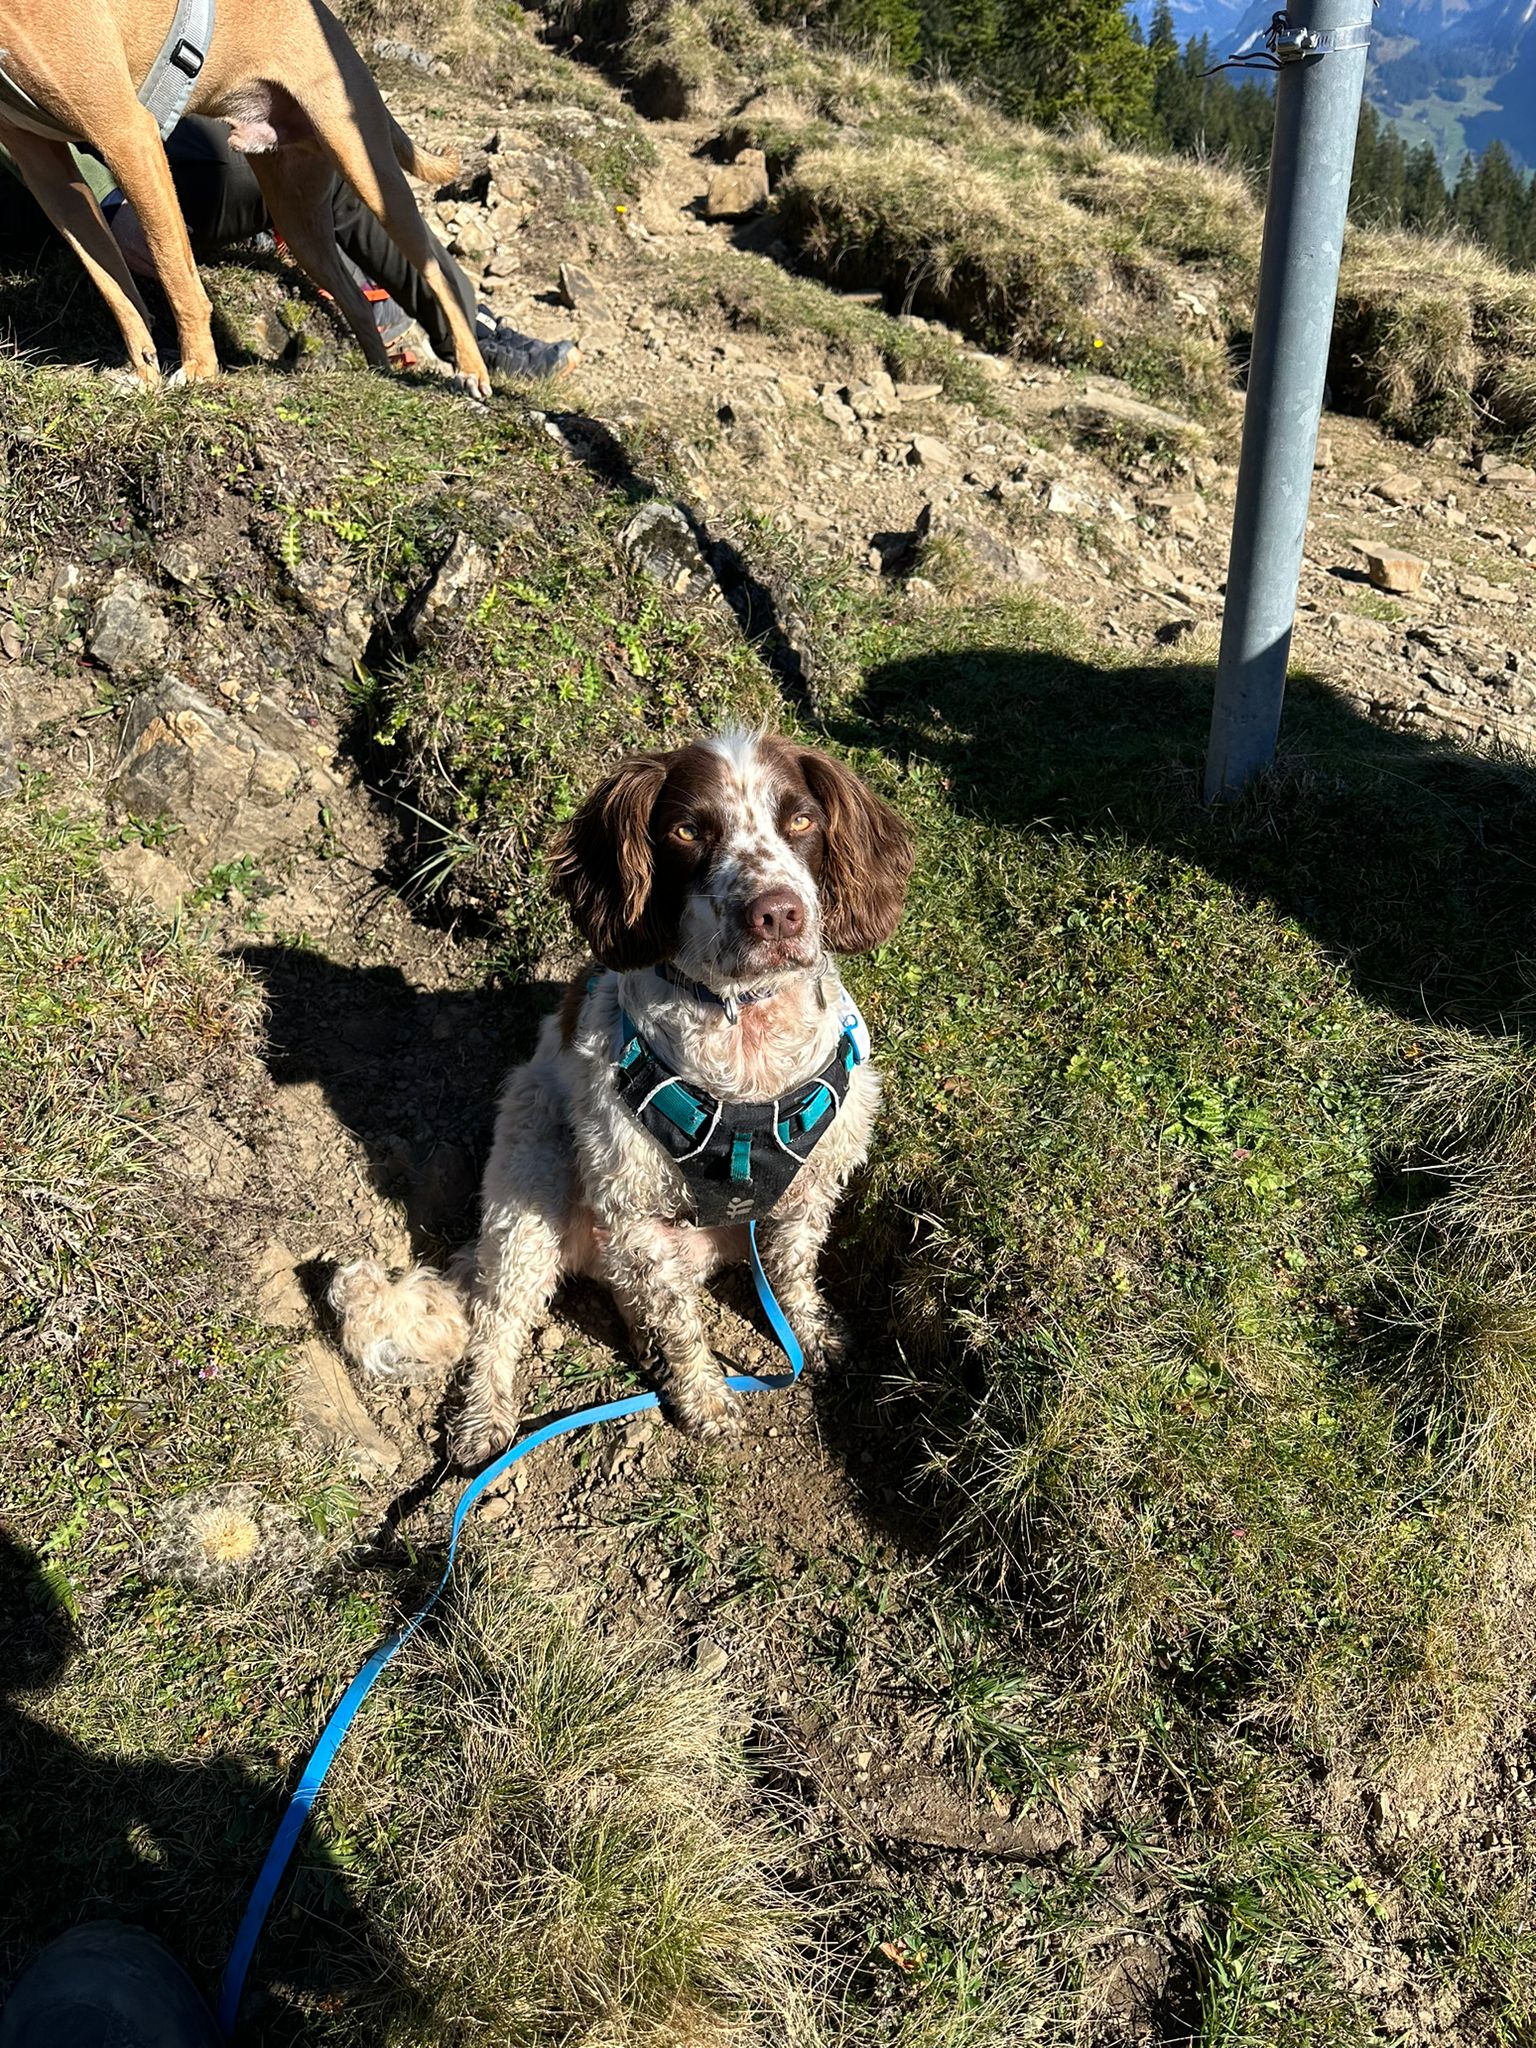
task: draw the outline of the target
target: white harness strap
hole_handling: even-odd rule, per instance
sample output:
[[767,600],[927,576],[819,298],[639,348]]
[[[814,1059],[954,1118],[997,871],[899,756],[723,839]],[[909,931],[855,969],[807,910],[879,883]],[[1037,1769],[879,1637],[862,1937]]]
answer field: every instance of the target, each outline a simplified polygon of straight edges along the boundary
[[[176,0],[174,17],[167,36],[138,93],[139,102],[155,117],[163,141],[168,137],[182,117],[212,40],[217,0]],[[0,48],[0,111],[15,124],[53,140],[91,140],[64,126],[43,110],[4,68],[9,53]]]

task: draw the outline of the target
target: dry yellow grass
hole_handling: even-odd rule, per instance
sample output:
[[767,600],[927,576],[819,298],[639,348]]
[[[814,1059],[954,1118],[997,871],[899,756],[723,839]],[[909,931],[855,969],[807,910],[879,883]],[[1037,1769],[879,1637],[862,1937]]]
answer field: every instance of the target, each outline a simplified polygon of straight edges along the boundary
[[805,1990],[803,1946],[815,1925],[768,1874],[776,1843],[755,1805],[716,1689],[640,1647],[607,1645],[560,1608],[466,1571],[448,1628],[414,1642],[389,1699],[395,1719],[387,1735],[346,1752],[330,1803],[332,1826],[369,1841],[371,1903],[381,1925],[409,1958],[419,2013],[409,2032],[389,2036],[417,2048],[475,2037],[525,2048],[577,2042],[600,2048],[812,2048],[822,2038]]
[[[1220,165],[1114,149],[1100,133],[1054,134],[1003,117],[951,84],[916,81],[849,51],[813,49],[783,28],[765,25],[743,0],[573,0],[567,15],[657,112],[718,111],[734,96],[723,140],[763,147],[778,176],[778,203],[786,237],[819,271],[843,284],[885,290],[890,303],[938,315],[990,347],[1067,364],[1091,363],[1197,415],[1220,409],[1249,350],[1263,209],[1254,182]],[[1408,435],[1489,430],[1517,438],[1536,427],[1536,281],[1506,270],[1474,247],[1445,239],[1360,231],[1348,241],[1330,379],[1336,400]]]

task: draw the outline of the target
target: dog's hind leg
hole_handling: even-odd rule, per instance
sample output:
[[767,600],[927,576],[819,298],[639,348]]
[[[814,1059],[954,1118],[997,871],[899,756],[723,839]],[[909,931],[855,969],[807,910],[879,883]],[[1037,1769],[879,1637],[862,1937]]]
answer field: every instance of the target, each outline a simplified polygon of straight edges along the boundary
[[363,294],[337,247],[330,195],[336,175],[328,160],[305,145],[294,145],[248,158],[275,227],[308,277],[334,300],[372,367],[388,371],[389,356]]
[[0,141],[9,151],[26,184],[74,252],[111,311],[119,327],[135,374],[146,383],[158,378],[158,365],[147,309],[99,205],[78,170],[67,146],[0,121]]
[[302,83],[296,70],[291,90],[335,165],[424,280],[441,307],[454,341],[456,367],[473,391],[486,400],[491,396],[489,373],[474,334],[471,317],[448,278],[446,255],[425,223],[397,157],[396,136],[402,133],[386,108],[370,71],[337,23],[321,19],[323,8],[313,18],[318,43],[305,53]]

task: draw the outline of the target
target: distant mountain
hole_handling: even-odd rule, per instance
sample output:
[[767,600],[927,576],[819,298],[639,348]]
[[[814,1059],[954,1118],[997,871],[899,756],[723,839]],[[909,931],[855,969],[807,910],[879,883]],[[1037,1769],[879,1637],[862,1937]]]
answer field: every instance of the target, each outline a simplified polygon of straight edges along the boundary
[[[1386,0],[1374,12],[1372,57],[1367,76],[1367,95],[1411,143],[1432,141],[1447,175],[1454,178],[1467,151],[1479,153],[1495,138],[1503,141],[1522,168],[1536,168],[1536,0]],[[1180,38],[1209,36],[1214,58],[1258,46],[1279,0],[1169,0]],[[1292,14],[1305,13],[1305,0],[1292,0]],[[1132,7],[1148,23],[1151,7]]]
[[1446,21],[1437,32],[1422,23],[1414,46],[1399,51],[1389,43],[1367,82],[1373,101],[1412,140],[1433,139],[1447,173],[1454,176],[1466,151],[1480,152],[1495,139],[1503,141],[1519,164],[1536,167],[1536,0],[1487,0]]

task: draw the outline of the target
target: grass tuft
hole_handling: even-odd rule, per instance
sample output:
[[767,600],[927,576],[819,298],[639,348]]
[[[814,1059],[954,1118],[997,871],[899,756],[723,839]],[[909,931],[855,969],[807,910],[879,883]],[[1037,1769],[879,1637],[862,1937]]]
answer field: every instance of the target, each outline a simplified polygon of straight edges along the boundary
[[358,1835],[370,1853],[370,1895],[387,1935],[418,1963],[420,2045],[462,2040],[465,2027],[509,2043],[597,2040],[646,2048],[700,2048],[770,2038],[803,2045],[818,2035],[801,1983],[808,1920],[766,1873],[777,1846],[756,1812],[722,1725],[720,1694],[638,1648],[605,1646],[558,1608],[464,1574],[442,1635],[416,1641],[399,1676],[385,1783],[411,1790],[381,1793],[377,1744],[352,1750],[332,1795],[332,1826]]

